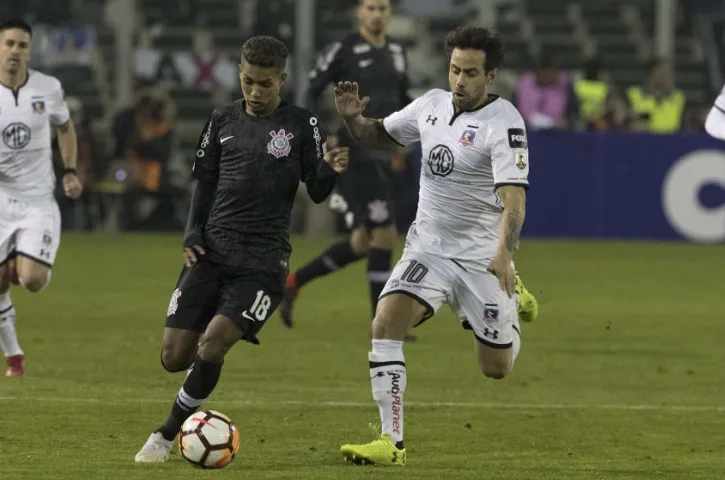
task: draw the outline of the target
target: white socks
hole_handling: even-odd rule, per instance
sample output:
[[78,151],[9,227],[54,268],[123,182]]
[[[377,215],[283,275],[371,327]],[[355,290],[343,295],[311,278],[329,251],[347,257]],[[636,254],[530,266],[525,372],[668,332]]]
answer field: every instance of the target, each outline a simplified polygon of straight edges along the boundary
[[370,372],[373,396],[379,407],[382,426],[382,432],[390,435],[392,442],[396,444],[403,441],[403,396],[407,382],[406,370],[403,353],[403,342],[392,340],[372,340],[372,352],[369,352],[369,358]]
[[15,318],[16,314],[11,301],[9,292],[0,295],[0,348],[6,357],[18,355],[24,354],[19,345],[15,328]]

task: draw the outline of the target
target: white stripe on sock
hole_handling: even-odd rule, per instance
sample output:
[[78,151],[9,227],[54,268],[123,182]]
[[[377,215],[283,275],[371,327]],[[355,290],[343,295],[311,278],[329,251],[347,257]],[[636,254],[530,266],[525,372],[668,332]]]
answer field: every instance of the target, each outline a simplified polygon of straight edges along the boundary
[[181,404],[189,409],[193,409],[199,407],[203,403],[203,399],[196,399],[192,397],[186,393],[183,387],[182,387],[178,394],[177,401]]

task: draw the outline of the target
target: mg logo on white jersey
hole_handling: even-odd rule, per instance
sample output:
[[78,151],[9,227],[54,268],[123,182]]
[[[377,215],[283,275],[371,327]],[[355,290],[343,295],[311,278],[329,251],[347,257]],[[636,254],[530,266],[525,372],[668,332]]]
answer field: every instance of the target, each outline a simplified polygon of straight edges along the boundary
[[22,123],[10,123],[3,131],[3,141],[10,149],[22,149],[30,142],[31,134],[29,127]]
[[454,165],[454,158],[450,149],[445,145],[439,144],[432,149],[429,154],[428,164],[433,175],[445,177],[453,171]]

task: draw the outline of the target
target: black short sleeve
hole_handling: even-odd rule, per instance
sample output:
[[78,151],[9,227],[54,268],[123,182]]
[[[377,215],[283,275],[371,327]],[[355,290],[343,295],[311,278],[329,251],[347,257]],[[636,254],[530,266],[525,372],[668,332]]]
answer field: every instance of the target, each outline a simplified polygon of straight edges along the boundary
[[198,180],[210,183],[216,183],[218,179],[219,169],[219,162],[221,151],[221,146],[218,136],[218,115],[216,109],[205,124],[198,142],[195,156],[195,160],[192,172],[192,176]]

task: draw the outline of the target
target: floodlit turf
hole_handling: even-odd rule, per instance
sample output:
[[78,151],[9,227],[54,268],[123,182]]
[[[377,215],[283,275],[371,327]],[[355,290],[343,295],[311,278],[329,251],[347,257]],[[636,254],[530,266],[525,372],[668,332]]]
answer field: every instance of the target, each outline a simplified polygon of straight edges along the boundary
[[[168,465],[137,466],[132,459],[149,434],[164,418],[185,374],[165,374],[158,361],[165,312],[180,268],[179,236],[65,236],[50,288],[35,297],[14,289],[21,343],[27,354],[28,378],[0,380],[0,480],[221,478],[350,479],[392,478],[423,479],[725,479],[725,316],[723,312],[725,247],[641,243],[525,242],[516,260],[528,288],[540,297],[541,316],[535,325],[524,325],[522,353],[511,376],[503,381],[484,380],[474,363],[471,333],[463,330],[447,308],[418,331],[420,342],[405,347],[408,370],[405,423],[408,465],[402,470],[344,465],[338,451],[340,443],[372,440],[368,424],[379,419],[371,396],[367,365],[369,310],[363,263],[304,288],[298,304],[296,329],[287,331],[275,315],[261,333],[261,347],[239,344],[228,356],[218,388],[206,406],[230,415],[241,430],[242,446],[234,462],[221,472],[199,472],[174,453]],[[295,239],[294,265],[312,258],[329,240]]]

